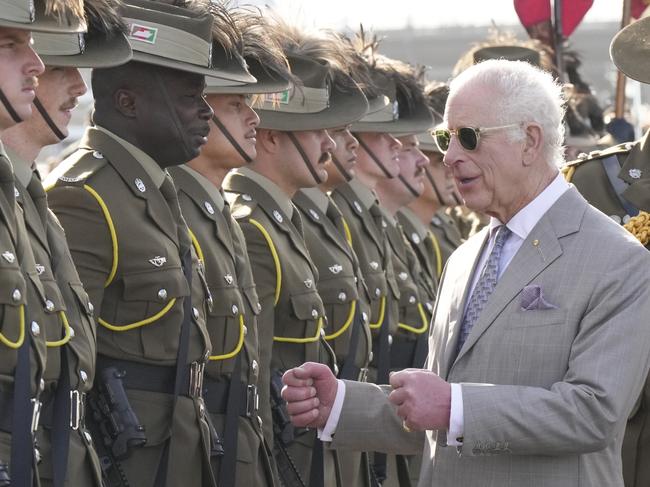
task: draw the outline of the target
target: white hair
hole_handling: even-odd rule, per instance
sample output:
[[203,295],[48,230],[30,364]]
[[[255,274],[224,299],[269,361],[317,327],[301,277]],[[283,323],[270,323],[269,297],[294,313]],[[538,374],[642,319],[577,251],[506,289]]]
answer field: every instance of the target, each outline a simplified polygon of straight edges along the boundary
[[[523,61],[488,60],[468,68],[451,81],[448,102],[461,90],[471,89],[478,85],[491,90],[495,95],[490,106],[490,111],[495,114],[496,124],[503,125],[518,123],[535,123],[541,126],[543,138],[543,154],[548,163],[559,166],[564,160],[563,152],[564,128],[563,120],[565,111],[562,87],[554,80],[550,74]],[[511,140],[523,140],[524,135],[521,130],[510,131]]]

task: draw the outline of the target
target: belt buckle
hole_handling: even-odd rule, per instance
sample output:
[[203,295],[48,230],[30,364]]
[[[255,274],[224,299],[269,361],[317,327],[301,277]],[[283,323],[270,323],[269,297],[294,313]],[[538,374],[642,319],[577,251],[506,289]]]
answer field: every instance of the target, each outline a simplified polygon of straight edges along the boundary
[[189,389],[188,393],[190,397],[201,397],[202,393],[204,372],[205,367],[205,363],[196,361],[190,364],[190,372]]
[[31,431],[33,435],[36,432],[39,424],[40,416],[42,406],[42,402],[35,398],[31,398],[32,408],[32,412]]
[[259,398],[258,389],[256,385],[251,384],[247,386],[247,393],[246,416],[249,418],[254,417],[259,408]]
[[76,432],[80,427],[84,411],[84,398],[85,394],[80,392],[77,390],[71,390],[70,393],[70,401],[71,405],[70,412],[70,428]]

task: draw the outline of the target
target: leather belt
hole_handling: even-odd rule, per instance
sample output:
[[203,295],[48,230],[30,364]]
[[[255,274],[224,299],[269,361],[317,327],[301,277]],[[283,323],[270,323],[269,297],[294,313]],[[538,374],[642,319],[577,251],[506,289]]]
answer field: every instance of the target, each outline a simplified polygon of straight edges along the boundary
[[[225,380],[215,381],[207,379],[204,383],[203,392],[203,397],[207,410],[212,414],[226,414],[230,384],[230,380]],[[257,414],[259,407],[259,397],[257,385],[250,384],[242,388],[237,402],[239,416],[250,418],[254,418]]]
[[[160,366],[112,358],[101,355],[97,356],[97,369],[101,370],[107,367],[114,367],[123,374],[122,381],[125,388],[159,393],[174,394],[176,371],[176,366]],[[196,361],[189,365],[188,389],[180,395],[195,398],[201,396],[205,363]]]

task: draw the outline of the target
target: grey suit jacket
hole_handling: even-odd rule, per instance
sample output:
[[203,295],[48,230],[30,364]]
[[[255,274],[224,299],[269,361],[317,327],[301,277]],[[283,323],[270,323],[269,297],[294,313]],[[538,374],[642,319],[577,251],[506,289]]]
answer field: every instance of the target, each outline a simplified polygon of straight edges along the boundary
[[[376,450],[410,453],[425,445],[420,486],[482,486],[623,487],[620,452],[626,421],[648,372],[650,352],[650,255],[631,235],[586,202],[572,186],[541,219],[511,261],[457,357],[455,351],[469,282],[487,236],[485,229],[454,252],[447,265],[438,298],[430,340],[429,368],[450,382],[462,384],[464,419],[464,442],[461,450],[446,446],[445,432],[427,431],[426,435],[405,433],[392,407],[386,400],[387,389],[367,384],[347,383],[345,402],[332,447],[359,448],[372,444]],[[522,310],[522,288],[533,285],[540,286],[547,302],[555,308]]]

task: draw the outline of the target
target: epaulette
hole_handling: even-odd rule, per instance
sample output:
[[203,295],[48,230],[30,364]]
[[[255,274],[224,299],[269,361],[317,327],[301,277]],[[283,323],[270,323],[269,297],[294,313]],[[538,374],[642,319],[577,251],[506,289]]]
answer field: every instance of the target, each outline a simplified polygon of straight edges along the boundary
[[601,150],[594,150],[588,153],[580,153],[575,160],[567,162],[561,167],[561,170],[565,171],[565,168],[576,167],[590,160],[600,159],[617,154],[627,153],[637,144],[634,142],[627,142]]
[[82,185],[94,174],[100,169],[104,167],[108,162],[101,152],[87,149],[79,149],[66,159],[47,176],[44,186],[48,190],[55,186]]

